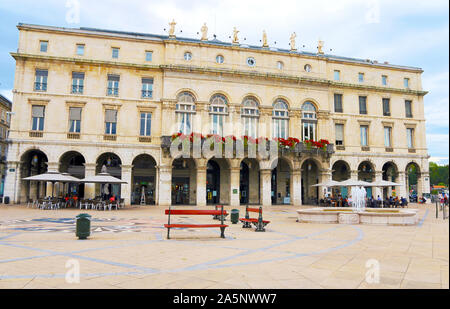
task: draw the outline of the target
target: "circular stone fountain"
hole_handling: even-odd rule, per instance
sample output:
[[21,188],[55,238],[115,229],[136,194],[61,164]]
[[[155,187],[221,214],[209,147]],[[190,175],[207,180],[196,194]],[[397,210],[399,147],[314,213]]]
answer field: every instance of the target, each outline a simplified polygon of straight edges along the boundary
[[350,208],[344,208],[340,207],[332,208],[325,208],[318,207],[314,208],[297,210],[298,216],[298,222],[303,223],[328,223],[351,224],[363,224],[386,225],[416,225],[418,222],[417,209],[385,209],[381,208],[357,210]]

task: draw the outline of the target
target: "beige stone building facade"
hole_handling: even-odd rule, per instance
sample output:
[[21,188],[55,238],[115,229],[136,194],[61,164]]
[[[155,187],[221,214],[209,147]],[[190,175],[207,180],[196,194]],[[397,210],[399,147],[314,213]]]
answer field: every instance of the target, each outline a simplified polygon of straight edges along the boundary
[[[327,192],[311,185],[330,179],[392,180],[402,185],[376,192],[369,189],[369,195],[409,195],[408,173],[414,165],[418,174],[418,195],[429,193],[428,155],[425,134],[424,103],[420,68],[402,66],[323,54],[321,44],[317,54],[295,50],[295,37],[291,37],[291,50],[240,44],[237,32],[233,34],[233,42],[224,42],[209,37],[204,27],[199,39],[176,37],[173,27],[166,36],[85,28],[72,29],[55,27],[19,24],[19,47],[12,55],[16,61],[13,114],[9,138],[11,142],[7,160],[10,169],[6,179],[5,195],[16,203],[48,194],[51,184],[24,182],[21,178],[51,170],[66,172],[80,178],[98,173],[104,165],[109,173],[128,183],[103,187],[93,184],[71,185],[69,191],[86,198],[106,194],[116,194],[133,204],[230,204],[288,204],[297,205],[316,202]],[[169,149],[172,135],[178,132],[240,137],[297,138],[300,142],[277,151],[277,156],[252,156],[246,147],[243,154],[228,158],[205,154],[198,158],[172,158]],[[302,141],[322,139],[330,142],[322,150]],[[55,193],[63,194],[62,186],[56,186]],[[348,194],[343,187],[339,193]]]
[[8,146],[7,140],[9,128],[9,123],[10,115],[12,104],[7,98],[0,94],[0,196],[3,196],[5,176],[6,176],[6,167],[7,169],[6,161]]

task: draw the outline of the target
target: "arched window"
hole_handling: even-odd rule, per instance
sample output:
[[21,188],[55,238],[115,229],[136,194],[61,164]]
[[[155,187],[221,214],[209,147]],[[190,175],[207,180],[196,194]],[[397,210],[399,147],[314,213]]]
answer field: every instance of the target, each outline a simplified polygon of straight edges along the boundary
[[273,105],[272,122],[272,137],[277,138],[282,138],[286,139],[289,135],[289,119],[288,106],[286,102],[281,99],[277,99]]
[[192,122],[193,114],[195,114],[195,98],[191,93],[187,92],[183,92],[178,95],[176,107],[177,121],[178,127],[180,132],[184,134],[188,134],[192,133]]
[[303,140],[316,140],[316,127],[317,123],[316,108],[312,102],[308,101],[306,101],[302,106],[302,118],[303,136]]
[[258,133],[258,128],[259,110],[258,106],[259,106],[258,102],[255,97],[250,96],[245,98],[244,99],[242,104],[241,115],[243,131],[243,135],[252,136],[250,137],[256,138]]
[[223,137],[223,128],[224,118],[228,115],[227,100],[225,96],[221,94],[216,94],[211,97],[210,101],[210,105],[209,109],[211,126],[211,134],[217,134]]

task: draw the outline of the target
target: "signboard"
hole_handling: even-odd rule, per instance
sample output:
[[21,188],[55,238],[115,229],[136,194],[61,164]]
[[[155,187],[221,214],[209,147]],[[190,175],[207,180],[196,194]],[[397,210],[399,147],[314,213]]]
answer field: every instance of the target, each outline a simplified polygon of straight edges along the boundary
[[284,197],[284,199],[283,203],[286,204],[290,204],[290,197]]
[[238,194],[238,189],[233,189],[233,194]]

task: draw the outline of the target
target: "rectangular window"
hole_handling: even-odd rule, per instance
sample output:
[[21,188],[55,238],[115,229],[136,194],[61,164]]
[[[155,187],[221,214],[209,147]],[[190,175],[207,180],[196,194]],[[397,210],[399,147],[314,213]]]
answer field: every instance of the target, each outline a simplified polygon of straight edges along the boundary
[[119,56],[119,48],[114,48],[113,46],[112,51],[112,58],[117,59]]
[[312,122],[308,122],[304,121],[303,124],[303,141],[308,140],[315,140],[316,123]]
[[342,124],[336,124],[335,127],[336,132],[335,135],[335,139],[336,145],[344,145],[344,125]]
[[334,73],[334,79],[335,81],[339,81],[340,79],[340,72],[339,70],[335,70]]
[[391,140],[391,134],[392,128],[390,127],[384,127],[384,133],[385,147],[392,147]]
[[33,105],[32,108],[32,130],[35,131],[43,131],[44,125],[45,110],[45,106],[35,105]]
[[412,128],[407,128],[407,142],[408,148],[414,148],[414,129]]
[[47,85],[48,71],[46,70],[42,70],[36,69],[36,74],[35,81],[34,90],[39,91],[46,91],[47,89]]
[[387,76],[386,75],[382,75],[382,85],[385,86],[387,85]]
[[272,137],[277,138],[284,138],[284,139],[288,138],[288,121],[287,119],[273,118],[272,120],[272,124],[273,128]]
[[117,116],[117,111],[115,110],[106,110],[105,113],[105,134],[115,135],[116,134]]
[[405,88],[409,88],[409,78],[404,78],[404,86]]
[[76,47],[76,51],[77,55],[83,56],[84,54],[85,45],[83,44],[77,44]]
[[148,61],[152,61],[152,51],[146,51],[145,54],[145,60]]
[[361,146],[368,146],[368,126],[362,125],[364,126],[360,126],[360,134]]
[[153,79],[151,78],[142,78],[142,98],[152,98],[153,86]]
[[140,114],[140,136],[151,136],[151,115],[153,114],[144,112]]
[[334,108],[336,113],[342,113],[343,111],[342,98],[342,94],[334,94]]
[[388,98],[384,98],[382,99],[383,109],[383,116],[390,116],[390,99]]
[[405,115],[407,118],[411,118],[413,117],[412,112],[412,101],[408,100],[405,100]]
[[118,96],[119,86],[120,76],[118,75],[114,75],[108,74],[108,82],[107,95],[112,96]]
[[48,48],[48,41],[40,41],[40,52],[47,52]]
[[188,134],[192,133],[192,115],[194,114],[190,113],[180,112],[181,113],[177,113],[177,121],[179,125],[179,132],[183,133],[184,134]]
[[359,110],[360,114],[367,114],[367,97],[365,96],[359,96]]
[[84,89],[84,73],[77,72],[73,72],[72,75],[72,93],[75,94],[82,94]]
[[364,82],[364,73],[358,73],[358,80],[360,83]]
[[70,108],[69,109],[69,132],[74,133],[80,133],[81,123],[81,112],[83,110],[79,107],[72,107]]

